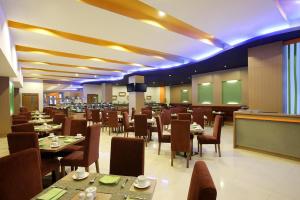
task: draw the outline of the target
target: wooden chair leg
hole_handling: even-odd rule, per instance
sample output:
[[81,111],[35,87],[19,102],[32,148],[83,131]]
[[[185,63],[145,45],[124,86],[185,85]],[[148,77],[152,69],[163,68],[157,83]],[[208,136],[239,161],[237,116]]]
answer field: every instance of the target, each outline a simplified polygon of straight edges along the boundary
[[65,176],[65,166],[62,165],[61,168],[61,178]]
[[217,145],[215,143],[215,153],[217,153]]
[[99,161],[98,160],[95,162],[96,168],[97,173],[100,173],[99,166]]
[[218,147],[219,157],[221,157],[220,144],[218,144]]
[[158,155],[160,155],[161,143],[159,141],[158,151]]
[[189,168],[189,162],[191,155],[188,151],[187,154],[187,161],[186,159],[187,164],[186,162],[187,168]]
[[199,150],[200,154],[200,157],[202,157],[202,144],[200,144],[200,152]]
[[173,166],[173,164],[174,152],[172,150],[171,155],[171,166]]
[[89,172],[89,167],[85,167],[85,171],[88,172]]
[[55,170],[51,172],[52,184],[54,184],[57,180],[57,174],[59,170]]

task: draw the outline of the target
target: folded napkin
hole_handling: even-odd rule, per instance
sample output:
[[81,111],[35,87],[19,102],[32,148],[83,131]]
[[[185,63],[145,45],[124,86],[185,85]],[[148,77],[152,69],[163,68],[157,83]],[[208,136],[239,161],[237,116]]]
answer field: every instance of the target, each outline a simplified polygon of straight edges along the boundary
[[53,188],[51,189],[37,198],[39,200],[57,200],[67,192],[67,191],[60,188]]
[[117,184],[120,180],[120,176],[116,176],[106,175],[102,177],[99,179],[99,181],[100,183],[105,184]]

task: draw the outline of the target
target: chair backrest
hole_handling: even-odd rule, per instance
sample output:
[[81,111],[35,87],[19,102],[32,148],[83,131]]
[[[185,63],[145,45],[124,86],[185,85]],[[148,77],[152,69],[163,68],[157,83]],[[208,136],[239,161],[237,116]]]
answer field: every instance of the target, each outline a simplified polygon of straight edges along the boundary
[[168,109],[164,109],[161,113],[161,119],[162,125],[169,125],[171,122],[171,111]]
[[27,123],[29,122],[25,119],[13,119],[12,121],[12,125],[23,124]]
[[[94,109],[96,110],[92,110],[91,113],[92,121],[95,122],[100,122],[100,110],[98,109]],[[87,110],[87,115],[89,115],[88,108]]]
[[159,116],[157,116],[155,117],[156,121],[158,136],[158,141],[161,142],[163,133],[163,126],[161,121],[161,117]]
[[221,133],[222,124],[223,116],[219,115],[216,115],[215,118],[213,130],[213,136],[217,138],[217,142],[220,143]]
[[180,113],[187,113],[187,108],[182,106],[178,106],[177,108],[177,112]]
[[19,132],[17,133],[13,133],[7,134],[8,147],[9,149],[10,154],[25,150],[25,149],[34,148],[38,150],[39,152],[38,134],[33,132]]
[[28,110],[26,107],[20,107],[20,113],[24,113],[29,111]]
[[147,116],[144,114],[137,114],[139,115],[135,115],[134,118],[135,135],[136,136],[146,136],[148,135],[148,131]]
[[193,108],[193,112],[192,114],[193,118],[193,122],[195,122],[201,126],[203,129],[204,127],[204,111],[203,113],[202,109],[198,108],[194,109]]
[[84,153],[84,161],[89,164],[89,165],[98,160],[99,156],[99,151],[100,133],[100,124],[95,124],[91,126],[90,125],[87,129],[87,132],[85,140]]
[[197,161],[194,166],[189,189],[188,196],[187,200],[216,200],[217,196],[217,191],[215,187],[214,183],[208,169],[206,165],[203,161]]
[[78,133],[80,133],[84,136],[86,135],[87,131],[87,121],[84,119],[72,119],[71,122],[70,135],[74,136],[75,135]]
[[191,151],[190,132],[190,122],[187,120],[172,120],[171,125],[171,149],[172,151],[185,152],[189,152]]
[[118,116],[117,111],[109,111],[107,117],[108,118],[107,121],[107,125],[110,127],[118,127]]
[[207,121],[210,122],[211,122],[213,117],[212,112],[212,107],[206,107],[201,109],[203,110],[205,116],[207,117]]
[[144,173],[144,166],[145,148],[144,141],[143,139],[133,138],[113,137],[111,141],[111,145],[110,166],[110,174],[129,176],[136,176],[143,175]]
[[124,112],[122,113],[123,117],[123,122],[125,132],[130,126],[129,121],[129,117],[128,112]]
[[103,124],[107,124],[108,118],[108,111],[107,110],[103,110],[101,113],[101,117],[102,121]]
[[71,123],[72,119],[68,117],[65,118],[65,119],[63,131],[63,135],[70,135],[71,127]]
[[25,115],[19,114],[21,115],[12,115],[12,119],[15,120],[27,120],[27,117]]
[[136,108],[132,107],[131,118],[132,121],[134,118],[135,113],[135,109]]
[[11,128],[12,132],[34,132],[34,125],[31,123],[23,123],[25,124],[20,124],[12,125]]
[[147,115],[148,120],[149,119],[152,119],[152,110],[151,110],[148,108],[142,108],[141,111],[141,113]]
[[53,117],[53,123],[58,124],[64,124],[65,122],[66,115],[64,114],[55,114]]
[[189,113],[178,113],[178,120],[189,120],[191,123],[191,114]]
[[40,167],[40,163],[38,159],[39,152],[35,149],[28,149],[23,151],[16,153],[0,158],[0,189],[1,199],[10,200],[16,200],[20,199],[25,200],[29,200],[42,191],[42,179]]

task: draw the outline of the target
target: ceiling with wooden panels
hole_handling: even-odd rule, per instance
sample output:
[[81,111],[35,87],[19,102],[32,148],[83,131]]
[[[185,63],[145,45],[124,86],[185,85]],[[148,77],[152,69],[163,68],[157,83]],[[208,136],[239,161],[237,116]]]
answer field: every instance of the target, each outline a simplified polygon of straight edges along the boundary
[[195,63],[230,49],[251,39],[278,31],[288,30],[299,27],[300,17],[299,13],[300,7],[300,0],[242,0],[191,0],[187,1],[177,0],[100,0],[0,0],[1,5],[7,17],[11,35],[16,47],[19,63],[25,78],[33,78],[43,80],[66,81],[82,83],[94,81],[122,79],[124,75],[136,72],[176,67],[190,63]]

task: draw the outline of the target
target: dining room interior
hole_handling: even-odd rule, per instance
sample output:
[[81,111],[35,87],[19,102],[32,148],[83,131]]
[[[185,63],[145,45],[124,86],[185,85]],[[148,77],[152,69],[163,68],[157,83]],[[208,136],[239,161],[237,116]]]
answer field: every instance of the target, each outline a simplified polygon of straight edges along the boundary
[[300,0],[163,0],[63,0],[0,0],[0,200],[133,200],[242,200],[299,200],[300,193]]

